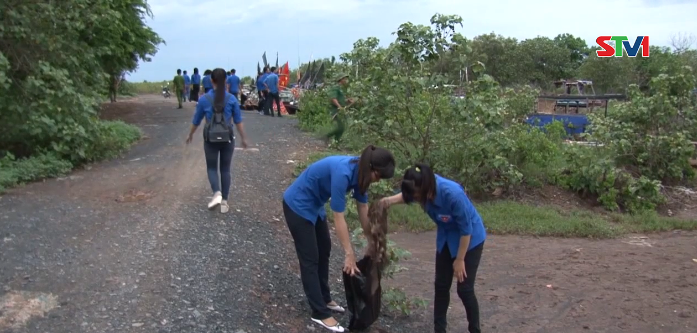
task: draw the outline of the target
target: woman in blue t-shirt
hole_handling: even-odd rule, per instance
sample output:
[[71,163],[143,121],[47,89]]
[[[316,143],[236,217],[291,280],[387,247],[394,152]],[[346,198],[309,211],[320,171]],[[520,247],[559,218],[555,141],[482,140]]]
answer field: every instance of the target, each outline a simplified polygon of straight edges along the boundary
[[450,299],[450,292],[453,276],[457,277],[457,292],[464,305],[469,325],[468,329],[470,333],[480,333],[479,306],[474,290],[475,280],[481,257],[486,234],[482,219],[462,188],[458,183],[435,174],[427,164],[417,164],[405,171],[401,187],[401,193],[382,199],[380,204],[387,206],[396,204],[417,202],[437,225],[437,251],[435,268],[434,333],[445,333],[447,324],[446,317]]
[[187,144],[191,143],[195,132],[205,118],[207,123],[211,123],[216,110],[223,112],[223,120],[230,130],[229,137],[223,141],[211,142],[210,139],[206,140],[206,133],[204,133],[204,151],[209,182],[214,196],[208,205],[209,210],[220,206],[221,213],[227,213],[229,209],[228,200],[231,183],[231,166],[235,143],[235,138],[232,131],[232,123],[236,127],[242,141],[242,147],[246,149],[248,145],[242,119],[239,103],[236,98],[225,90],[225,71],[221,68],[215,68],[209,77],[215,88],[205,93],[203,98],[197,103],[189,133],[186,140]]
[[[367,191],[370,185],[382,179],[393,178],[396,161],[390,151],[370,145],[362,152],[361,156],[330,156],[316,162],[305,169],[284,193],[283,206],[285,219],[294,241],[300,265],[301,279],[305,294],[312,309],[312,321],[334,332],[346,331],[332,316],[332,311],[341,312],[346,311],[331,299],[329,284],[329,264],[331,241],[325,208],[325,204],[331,199],[330,207],[332,211],[337,236],[345,252],[344,272],[353,275],[359,272],[356,266],[356,258],[350,240],[349,232],[344,215],[346,208],[346,194],[352,191],[357,204],[358,215],[366,237],[370,241],[370,223],[368,217],[368,202]],[[367,252],[372,250],[373,244],[369,244]]]

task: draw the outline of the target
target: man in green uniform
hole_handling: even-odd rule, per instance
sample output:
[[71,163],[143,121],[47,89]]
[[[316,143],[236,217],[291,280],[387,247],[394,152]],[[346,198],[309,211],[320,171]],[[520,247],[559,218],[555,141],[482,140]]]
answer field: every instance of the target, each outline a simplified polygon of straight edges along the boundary
[[174,78],[173,81],[174,93],[177,97],[178,103],[178,107],[179,109],[183,108],[182,103],[182,97],[184,93],[185,85],[184,77],[180,74],[182,73],[181,69],[177,69],[177,74]]
[[332,120],[337,123],[332,130],[327,134],[327,138],[332,139],[332,138],[336,141],[340,140],[345,130],[346,120],[345,109],[353,103],[352,99],[346,97],[342,88],[344,88],[348,83],[349,76],[345,74],[340,74],[335,81],[337,84],[329,88],[328,92],[328,96],[330,100]]

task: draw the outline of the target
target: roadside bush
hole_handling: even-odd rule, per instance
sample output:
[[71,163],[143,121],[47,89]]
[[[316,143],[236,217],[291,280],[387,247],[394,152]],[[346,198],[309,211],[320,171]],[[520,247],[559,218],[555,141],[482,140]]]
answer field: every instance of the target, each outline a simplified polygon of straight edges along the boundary
[[629,87],[630,102],[620,104],[606,117],[601,114],[590,115],[590,134],[586,135],[587,140],[597,143],[595,147],[576,147],[567,151],[568,169],[561,183],[573,190],[597,196],[600,203],[608,209],[615,210],[637,211],[654,209],[666,201],[661,192],[661,184],[684,184],[694,179],[695,173],[688,161],[695,153],[693,133],[697,118],[694,96],[691,92],[695,84],[695,78],[688,69],[683,73],[672,76],[662,74],[652,79],[647,93],[641,92],[636,84]]
[[328,97],[325,89],[319,88],[321,89],[303,91],[299,106],[301,111],[298,114],[298,119],[300,126],[303,130],[315,132],[326,128],[331,122]]
[[0,193],[11,187],[28,182],[36,180],[60,176],[64,175],[72,170],[73,164],[65,160],[60,158],[54,153],[38,154],[29,158],[17,159],[10,154],[0,159]]

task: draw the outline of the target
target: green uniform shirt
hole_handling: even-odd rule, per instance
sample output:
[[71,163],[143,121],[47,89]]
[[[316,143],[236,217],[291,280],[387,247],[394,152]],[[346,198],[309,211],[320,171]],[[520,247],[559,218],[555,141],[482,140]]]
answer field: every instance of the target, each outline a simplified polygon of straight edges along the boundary
[[331,107],[332,114],[334,114],[338,112],[338,108],[337,107],[331,100],[336,99],[342,107],[346,106],[346,99],[345,95],[343,91],[339,85],[336,85],[331,87],[328,91],[329,100]]
[[183,89],[184,87],[184,80],[183,76],[179,75],[176,75],[173,80],[173,84],[175,91],[179,91]]

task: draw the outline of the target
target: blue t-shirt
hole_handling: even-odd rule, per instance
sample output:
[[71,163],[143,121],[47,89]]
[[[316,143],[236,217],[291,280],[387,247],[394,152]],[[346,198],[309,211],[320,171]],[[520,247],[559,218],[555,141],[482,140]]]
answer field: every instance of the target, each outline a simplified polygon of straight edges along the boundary
[[264,83],[269,74],[267,73],[263,74],[262,75],[258,80],[257,83],[257,89],[260,91],[262,91],[266,89]]
[[186,74],[182,75],[184,76],[184,81],[185,85],[190,85],[191,83],[191,78]]
[[425,208],[426,212],[429,216],[437,225],[437,251],[439,254],[447,243],[452,258],[457,256],[461,236],[471,236],[468,250],[480,245],[486,238],[486,231],[481,218],[479,214],[467,196],[462,186],[455,182],[440,176],[436,174],[436,193],[435,198],[432,202],[428,202]]
[[331,197],[331,210],[342,214],[346,209],[346,194],[353,189],[353,198],[362,203],[368,203],[367,193],[360,193],[358,185],[358,157],[350,156],[329,156],[314,163],[304,170],[285,192],[283,198],[287,205],[297,214],[314,224],[318,218],[326,220],[326,212],[324,206]]
[[[200,125],[204,117],[210,122],[214,112],[213,103],[215,95],[215,90],[212,90],[200,98],[196,106],[196,110],[191,123],[196,126]],[[234,124],[238,124],[242,122],[242,117],[238,100],[232,95],[226,92],[226,98],[230,98],[223,111],[225,121],[229,124],[231,119]],[[206,96],[210,96],[210,100],[206,97]]]
[[274,73],[270,73],[265,79],[265,82],[268,87],[270,93],[274,93],[274,94],[278,93],[278,87],[279,79],[278,75]]
[[228,76],[226,80],[226,84],[230,85],[230,89],[229,92],[235,94],[239,92],[240,79],[237,75],[233,74],[233,75]]
[[202,84],[204,88],[213,88],[211,77],[209,75],[205,75],[202,80]]
[[201,78],[200,74],[194,74],[191,76],[191,80],[192,84],[200,84],[201,80]]

